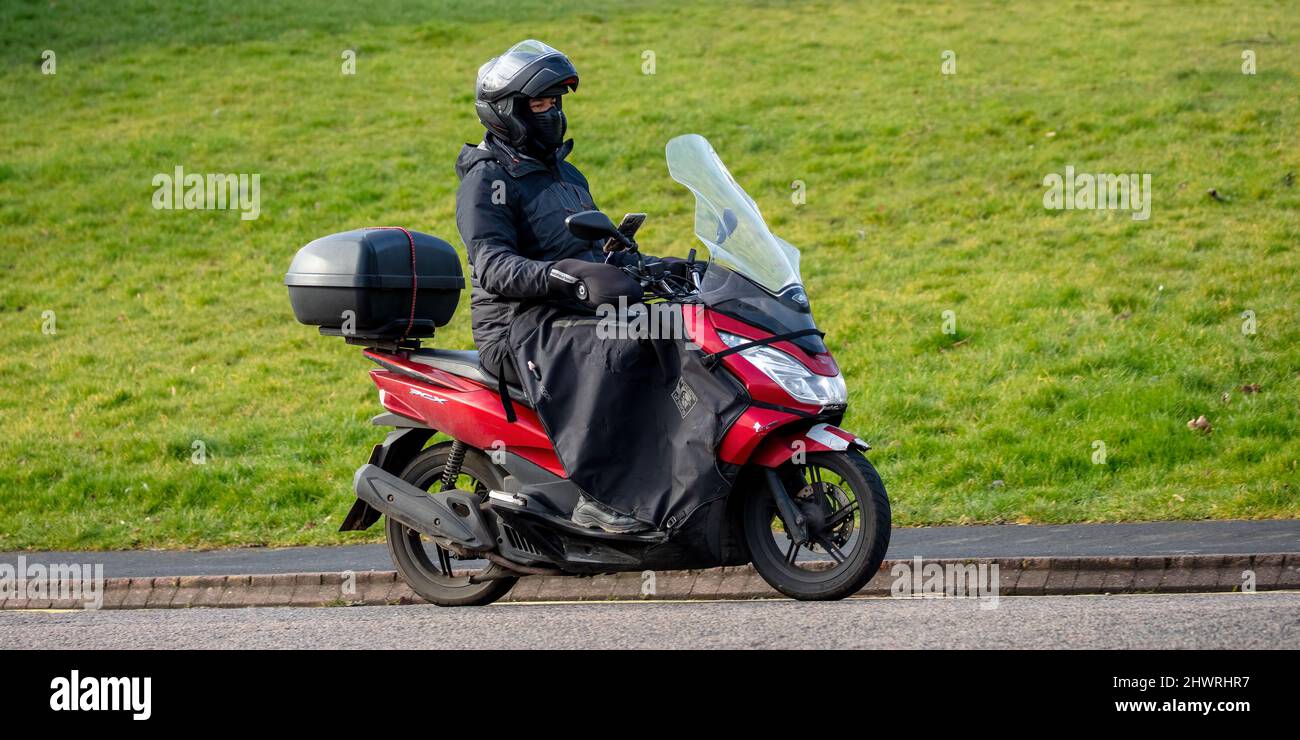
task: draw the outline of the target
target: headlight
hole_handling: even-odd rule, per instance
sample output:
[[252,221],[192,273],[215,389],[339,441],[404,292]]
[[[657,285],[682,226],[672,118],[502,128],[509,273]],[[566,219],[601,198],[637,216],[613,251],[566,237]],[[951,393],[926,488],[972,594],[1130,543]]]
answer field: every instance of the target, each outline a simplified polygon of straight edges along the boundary
[[[843,405],[847,403],[847,389],[841,373],[831,377],[815,374],[789,354],[769,346],[758,346],[743,350],[738,353],[766,375],[797,400],[814,405]],[[743,337],[719,331],[719,336],[730,348],[753,341]]]

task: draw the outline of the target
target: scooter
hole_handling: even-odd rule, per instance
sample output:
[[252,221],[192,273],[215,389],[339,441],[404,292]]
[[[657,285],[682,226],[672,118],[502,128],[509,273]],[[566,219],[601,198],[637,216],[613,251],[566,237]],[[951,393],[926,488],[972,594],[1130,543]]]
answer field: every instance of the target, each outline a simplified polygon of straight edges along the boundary
[[[760,576],[778,592],[799,600],[837,600],[858,592],[879,569],[889,545],[891,514],[884,484],[864,453],[871,448],[862,438],[838,427],[847,409],[847,392],[842,375],[814,323],[798,273],[798,250],[769,232],[754,202],[739,187],[703,136],[675,137],[667,146],[669,173],[697,196],[696,233],[712,253],[708,263],[689,260],[689,278],[671,275],[647,259],[625,268],[655,302],[678,305],[698,362],[735,377],[750,401],[716,446],[717,463],[737,472],[729,494],[702,519],[705,545],[679,546],[666,530],[621,534],[576,525],[569,520],[581,490],[568,479],[525,389],[505,383],[480,364],[477,351],[424,348],[417,342],[351,338],[378,367],[370,372],[385,411],[372,422],[392,429],[353,478],[357,500],[339,529],[363,531],[384,518],[388,546],[400,577],[422,598],[437,605],[484,605],[503,597],[523,575],[586,576],[616,572],[699,568],[752,563]],[[634,251],[637,244],[598,211],[573,214],[566,222],[570,231],[583,239],[605,238]],[[439,432],[450,439],[429,444]],[[408,232],[414,262],[416,241]]]

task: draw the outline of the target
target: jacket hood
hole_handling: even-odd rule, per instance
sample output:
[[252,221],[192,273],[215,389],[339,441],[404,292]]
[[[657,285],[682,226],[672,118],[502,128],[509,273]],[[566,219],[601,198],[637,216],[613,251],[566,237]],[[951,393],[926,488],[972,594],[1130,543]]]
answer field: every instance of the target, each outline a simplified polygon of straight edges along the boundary
[[455,167],[458,178],[463,179],[468,172],[477,164],[485,160],[494,159],[494,155],[485,147],[486,142],[477,146],[467,143],[463,146],[457,158]]
[[[547,166],[539,160],[523,153],[496,138],[489,133],[479,145],[464,144],[456,162],[456,173],[461,180],[475,166],[485,160],[496,160],[511,176],[516,178],[534,171],[547,171]],[[557,167],[573,149],[574,143],[571,139],[566,141],[556,150],[555,161]]]

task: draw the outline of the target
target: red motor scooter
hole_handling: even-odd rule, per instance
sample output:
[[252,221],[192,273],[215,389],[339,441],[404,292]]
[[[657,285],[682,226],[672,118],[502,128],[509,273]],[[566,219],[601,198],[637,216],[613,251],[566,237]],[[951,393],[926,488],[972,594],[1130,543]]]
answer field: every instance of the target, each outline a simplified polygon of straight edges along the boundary
[[[842,375],[813,322],[798,271],[798,251],[768,230],[753,201],[739,187],[703,137],[689,134],[673,139],[666,148],[670,174],[697,195],[696,233],[712,252],[708,265],[691,261],[692,286],[645,262],[627,269],[657,302],[677,305],[699,361],[734,376],[748,394],[749,404],[727,430],[715,452],[720,466],[736,472],[730,494],[699,516],[693,541],[683,546],[667,531],[615,534],[579,526],[569,520],[581,490],[569,480],[525,390],[506,385],[479,364],[477,351],[423,348],[409,337],[450,320],[459,265],[448,262],[445,242],[404,230],[350,232],[350,242],[303,248],[287,278],[298,319],[366,347],[363,354],[380,366],[370,372],[385,411],[373,423],[394,428],[353,479],[357,500],[340,529],[361,531],[386,518],[387,541],[398,573],[417,594],[438,605],[485,605],[503,596],[525,574],[586,576],[613,572],[699,568],[750,563],[774,589],[799,600],[839,599],[859,591],[878,570],[888,547],[891,518],[885,487],[864,454],[868,443],[836,426],[846,411],[847,394]],[[636,247],[603,214],[589,212],[570,217],[569,228],[582,238],[609,237]],[[408,248],[411,262],[423,266],[415,278],[399,276]],[[438,307],[438,315],[418,314],[402,297]],[[350,266],[342,283],[325,276],[340,260]],[[363,328],[338,326],[337,316],[351,311]],[[508,392],[516,419],[509,421],[499,393]],[[450,440],[428,444],[439,432]]]

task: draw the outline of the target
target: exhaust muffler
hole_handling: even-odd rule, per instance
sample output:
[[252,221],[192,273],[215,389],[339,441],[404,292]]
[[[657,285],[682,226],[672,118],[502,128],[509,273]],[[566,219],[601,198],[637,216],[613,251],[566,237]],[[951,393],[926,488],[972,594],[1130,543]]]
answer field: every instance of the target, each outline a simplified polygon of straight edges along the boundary
[[358,498],[402,524],[429,536],[449,541],[467,551],[482,552],[495,549],[495,539],[482,515],[477,497],[465,491],[453,490],[431,495],[373,464],[367,464],[358,469],[354,476],[354,490]]

